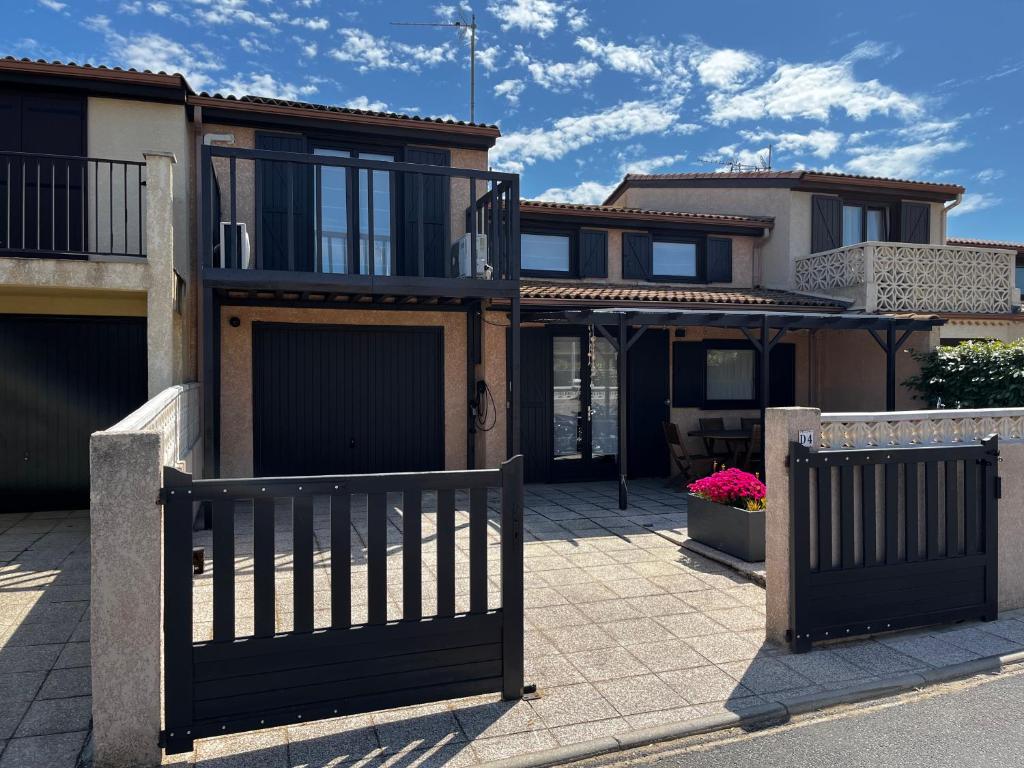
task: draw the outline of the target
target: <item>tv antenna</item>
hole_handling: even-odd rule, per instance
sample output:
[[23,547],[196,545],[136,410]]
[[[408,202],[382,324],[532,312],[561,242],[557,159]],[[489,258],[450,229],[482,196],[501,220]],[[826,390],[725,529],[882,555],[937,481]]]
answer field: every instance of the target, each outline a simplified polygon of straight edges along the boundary
[[700,157],[701,162],[710,165],[723,168],[730,173],[753,172],[767,172],[772,170],[772,156],[773,146],[769,144],[767,151],[758,155],[756,164],[742,163],[738,157],[728,160],[723,161],[721,157],[709,156]]
[[452,22],[390,22],[394,26],[428,27],[439,28],[455,28],[462,36],[468,29],[470,41],[470,122],[475,122],[475,56],[477,25],[475,18],[475,12],[471,12],[471,21],[466,22],[463,18]]

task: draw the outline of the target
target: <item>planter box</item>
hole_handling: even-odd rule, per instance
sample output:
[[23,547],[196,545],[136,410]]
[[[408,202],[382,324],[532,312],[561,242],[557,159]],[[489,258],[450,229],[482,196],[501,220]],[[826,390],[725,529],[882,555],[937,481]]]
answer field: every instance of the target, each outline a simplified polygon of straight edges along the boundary
[[688,494],[688,534],[690,538],[748,562],[759,562],[765,560],[765,510],[749,511],[710,501]]

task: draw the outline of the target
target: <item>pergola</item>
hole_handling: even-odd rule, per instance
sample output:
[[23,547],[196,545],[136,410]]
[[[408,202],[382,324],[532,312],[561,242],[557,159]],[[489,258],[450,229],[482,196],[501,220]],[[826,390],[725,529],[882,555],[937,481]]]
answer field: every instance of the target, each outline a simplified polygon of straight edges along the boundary
[[895,411],[896,395],[896,354],[914,331],[929,330],[944,323],[945,319],[929,315],[897,316],[860,313],[805,313],[774,311],[759,311],[622,308],[595,308],[523,312],[522,321],[591,326],[605,338],[617,352],[617,376],[619,392],[618,425],[618,448],[619,508],[625,510],[628,504],[628,492],[626,483],[628,410],[624,405],[627,401],[627,369],[629,349],[649,327],[702,326],[739,329],[749,341],[759,357],[760,384],[759,388],[762,435],[764,435],[764,417],[769,400],[770,352],[787,332],[795,330],[865,330],[886,353],[886,410]]

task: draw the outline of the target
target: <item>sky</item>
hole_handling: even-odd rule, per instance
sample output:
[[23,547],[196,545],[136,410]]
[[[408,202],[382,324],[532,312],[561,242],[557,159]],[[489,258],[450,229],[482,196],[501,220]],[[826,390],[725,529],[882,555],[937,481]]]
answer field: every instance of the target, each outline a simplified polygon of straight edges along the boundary
[[0,54],[181,72],[196,91],[257,95],[458,119],[469,119],[469,42],[455,27],[399,26],[392,22],[451,23],[477,17],[476,120],[499,125],[503,134],[491,155],[493,168],[521,172],[523,197],[600,203],[623,174],[722,170],[729,163],[764,166],[770,146],[773,169],[803,168],[960,183],[968,189],[961,205],[951,212],[948,235],[1024,242],[1024,52],[1018,40],[1024,21],[1023,0],[952,2],[945,0],[859,0],[855,3],[626,0],[614,3],[567,0],[443,0],[439,3],[398,0],[0,0],[5,10],[0,36]]

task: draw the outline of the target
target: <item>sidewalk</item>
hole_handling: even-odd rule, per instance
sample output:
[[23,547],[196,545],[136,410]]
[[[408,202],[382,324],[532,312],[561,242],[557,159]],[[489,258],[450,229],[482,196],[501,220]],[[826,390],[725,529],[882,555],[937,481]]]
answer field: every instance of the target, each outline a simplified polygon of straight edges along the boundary
[[[633,483],[630,509],[620,514],[613,483],[527,487],[525,527],[526,680],[539,686],[539,698],[509,704],[492,695],[197,741],[195,753],[166,760],[168,765],[229,766],[467,766],[568,747],[614,749],[637,739],[677,735],[685,727],[724,727],[748,716],[782,716],[848,687],[868,691],[894,683],[920,685],[946,674],[965,674],[963,663],[1024,650],[1024,619],[1009,615],[996,622],[897,635],[827,647],[800,656],[764,642],[764,591],[732,571],[680,547],[660,534],[679,540],[686,533],[683,497],[655,483]],[[88,727],[88,634],[88,543],[85,517],[65,514],[61,517],[2,517],[0,581],[0,707],[1,768],[17,765],[73,766]],[[354,514],[353,580],[360,578],[362,524]],[[208,618],[205,581],[197,579],[196,619]],[[314,529],[319,543],[326,545],[319,516]],[[240,627],[251,613],[239,602]],[[283,518],[280,530],[284,547],[290,533]],[[281,613],[278,627],[289,626],[291,616]],[[244,572],[244,550],[239,546],[239,572]]]

